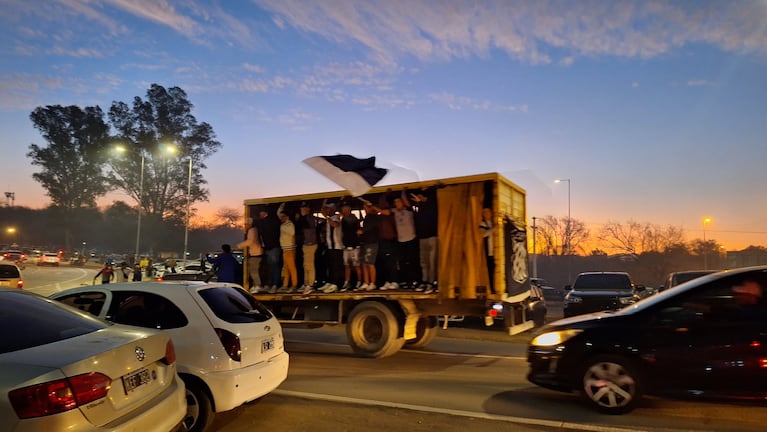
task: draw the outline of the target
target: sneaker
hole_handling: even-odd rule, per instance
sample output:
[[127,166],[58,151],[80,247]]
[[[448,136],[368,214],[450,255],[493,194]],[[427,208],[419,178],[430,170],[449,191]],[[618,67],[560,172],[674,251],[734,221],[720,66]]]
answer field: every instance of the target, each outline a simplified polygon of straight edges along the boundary
[[392,290],[397,290],[401,287],[400,286],[397,282],[391,282],[389,288],[387,289]]
[[373,283],[369,283],[371,284],[367,284],[365,288],[366,291],[372,291],[377,289],[376,285]]
[[360,281],[357,281],[355,288],[355,290],[360,290],[363,285],[367,285],[368,284],[364,284]]
[[332,293],[337,291],[338,289],[337,285],[333,284],[329,284],[321,289],[325,293]]
[[291,292],[291,288],[284,286],[277,288],[277,292],[282,293],[287,293]]
[[362,291],[366,290],[369,284],[365,283],[360,285],[359,285],[352,291]]
[[272,285],[269,289],[268,292],[271,294],[273,294],[277,292],[277,287],[276,285]]
[[350,284],[347,280],[343,285],[340,290],[340,292],[345,292],[349,290],[351,285]]
[[260,286],[255,286],[250,289],[250,293],[255,294],[259,293],[261,292],[263,288]]
[[305,285],[301,288],[303,289],[303,294],[308,294],[315,290],[313,288],[313,287],[309,285]]
[[423,292],[425,289],[426,284],[420,284],[416,286],[415,289],[416,292]]
[[431,285],[425,285],[426,287],[423,291],[424,294],[429,294],[433,292],[434,292],[434,290]]

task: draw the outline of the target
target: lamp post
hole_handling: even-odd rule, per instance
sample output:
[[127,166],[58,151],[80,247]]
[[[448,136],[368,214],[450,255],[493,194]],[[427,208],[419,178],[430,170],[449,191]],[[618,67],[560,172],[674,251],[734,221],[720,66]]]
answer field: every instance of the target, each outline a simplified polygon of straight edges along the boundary
[[190,219],[191,190],[192,174],[192,165],[193,161],[191,156],[189,156],[188,171],[188,179],[186,203],[185,223],[184,244],[183,257],[184,263],[186,263],[188,251],[188,235]]
[[533,277],[537,279],[537,261],[536,238],[536,217],[532,217],[533,222],[532,226],[533,230]]
[[[137,224],[135,250],[134,258],[135,262],[139,262],[140,243],[141,221],[143,190],[145,163],[145,157],[143,151],[140,150],[141,161],[140,164],[139,193],[138,192]],[[115,150],[121,153],[128,152],[127,148],[121,145],[115,146]],[[83,246],[85,246],[85,242],[83,242]]]
[[572,280],[571,275],[571,258],[568,257],[571,255],[571,179],[559,179],[555,180],[555,183],[567,182],[568,186],[568,216],[566,226],[566,244],[568,259],[567,257],[568,267],[568,281]]
[[703,230],[703,244],[704,266],[704,270],[707,270],[708,263],[707,262],[707,253],[706,226],[707,224],[712,222],[712,219],[709,217],[705,217],[702,222]]

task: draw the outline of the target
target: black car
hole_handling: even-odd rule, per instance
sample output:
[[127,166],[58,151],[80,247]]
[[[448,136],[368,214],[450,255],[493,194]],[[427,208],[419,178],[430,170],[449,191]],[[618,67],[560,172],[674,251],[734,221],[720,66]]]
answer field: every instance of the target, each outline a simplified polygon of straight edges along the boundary
[[595,408],[608,413],[623,413],[635,407],[642,394],[656,394],[753,400],[763,404],[767,401],[767,265],[720,272],[702,277],[654,295],[621,310],[562,319],[543,327],[528,346],[529,381],[546,388],[563,391],[579,391]]
[[607,310],[617,310],[639,300],[638,289],[644,288],[634,286],[629,274],[624,272],[586,272],[578,274],[572,286],[564,286],[567,293],[564,298],[563,313],[565,317]]

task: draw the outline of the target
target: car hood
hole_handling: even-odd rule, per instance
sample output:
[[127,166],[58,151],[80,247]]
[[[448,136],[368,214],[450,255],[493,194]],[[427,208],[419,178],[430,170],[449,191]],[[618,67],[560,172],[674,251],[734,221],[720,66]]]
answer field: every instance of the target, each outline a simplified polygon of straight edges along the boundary
[[604,311],[602,312],[598,312],[586,314],[560,319],[546,325],[547,328],[552,327],[575,327],[588,326],[585,324],[603,320],[616,318],[615,311]]

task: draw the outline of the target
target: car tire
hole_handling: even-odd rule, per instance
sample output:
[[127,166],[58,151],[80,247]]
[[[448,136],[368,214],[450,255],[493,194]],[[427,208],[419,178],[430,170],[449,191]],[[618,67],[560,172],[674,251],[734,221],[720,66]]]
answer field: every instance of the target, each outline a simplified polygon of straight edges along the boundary
[[581,396],[593,407],[606,414],[622,414],[633,410],[641,397],[642,393],[641,379],[635,365],[627,358],[615,355],[601,355],[590,358],[586,361],[581,373]]
[[356,306],[349,314],[346,327],[347,337],[354,352],[361,355],[374,358],[380,358],[392,355],[401,349],[404,344],[404,339],[399,336],[399,324],[391,309],[382,303],[371,301],[367,301]]
[[212,404],[209,394],[205,388],[193,379],[182,376],[186,386],[187,413],[184,420],[188,432],[204,432],[209,429],[213,421],[215,415],[212,409]]

